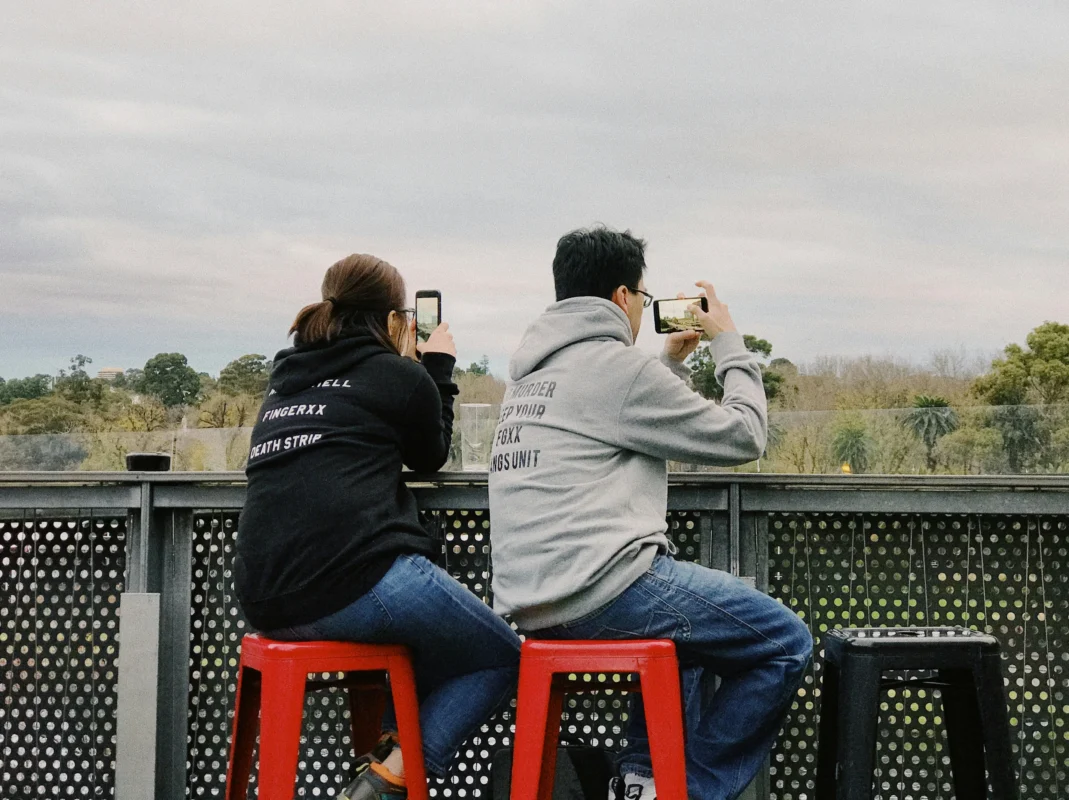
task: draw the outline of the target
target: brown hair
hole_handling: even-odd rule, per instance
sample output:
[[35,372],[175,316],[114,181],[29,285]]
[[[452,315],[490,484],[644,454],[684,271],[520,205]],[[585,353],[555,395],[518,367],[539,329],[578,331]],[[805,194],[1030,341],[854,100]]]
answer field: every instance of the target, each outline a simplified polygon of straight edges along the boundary
[[389,311],[403,309],[406,293],[405,283],[399,272],[387,262],[374,256],[365,254],[353,254],[337,262],[327,270],[321,289],[323,300],[306,306],[299,312],[289,332],[295,335],[295,345],[307,345],[328,342],[347,330],[358,328],[368,329],[380,343],[397,353],[398,345],[390,335],[388,325]]

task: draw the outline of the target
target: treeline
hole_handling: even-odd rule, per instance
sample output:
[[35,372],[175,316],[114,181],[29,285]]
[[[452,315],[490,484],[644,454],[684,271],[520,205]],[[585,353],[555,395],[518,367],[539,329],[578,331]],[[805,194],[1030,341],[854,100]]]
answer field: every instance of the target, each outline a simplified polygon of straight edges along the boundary
[[[773,344],[755,336],[745,336],[746,346],[760,359],[771,412],[769,444],[761,461],[745,468],[773,472],[824,473],[1020,473],[1069,471],[1069,325],[1047,322],[1031,331],[1023,345],[1009,344],[1000,357],[980,364],[955,351],[938,352],[926,366],[887,358],[823,358],[799,365],[773,355]],[[271,362],[261,354],[244,355],[227,364],[217,376],[195,371],[181,353],[161,353],[109,381],[89,376],[90,358],[79,354],[55,374],[0,380],[0,469],[121,469],[126,451],[164,449],[175,454],[177,469],[239,469],[245,464],[249,427],[253,424],[267,386]],[[491,373],[487,357],[454,371],[460,390],[458,403],[501,403],[505,383]],[[691,357],[694,390],[718,400],[722,392],[708,350],[703,347]],[[460,437],[458,424],[452,465],[459,466]],[[692,465],[672,464],[674,469],[693,470]]]
[[[769,442],[764,459],[750,468],[773,472],[824,473],[835,472],[987,474],[996,473],[1056,473],[1069,471],[1069,325],[1047,322],[1032,330],[1024,345],[1009,344],[998,359],[978,366],[960,352],[946,351],[936,354],[928,365],[920,366],[896,360],[867,357],[851,359],[824,359],[798,366],[783,359],[771,359],[772,347],[766,340],[746,336],[747,347],[763,361],[764,380],[771,407]],[[710,398],[721,395],[707,351],[693,356],[695,389]]]

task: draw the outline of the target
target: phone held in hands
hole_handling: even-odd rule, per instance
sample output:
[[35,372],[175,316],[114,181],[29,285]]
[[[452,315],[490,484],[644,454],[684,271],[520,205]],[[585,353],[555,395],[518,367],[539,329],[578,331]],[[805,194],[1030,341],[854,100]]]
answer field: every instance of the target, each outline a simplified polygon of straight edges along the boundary
[[437,290],[421,290],[416,292],[415,308],[416,312],[416,331],[417,341],[422,343],[427,341],[432,333],[441,323],[441,293]]
[[655,300],[653,306],[655,329],[657,333],[662,334],[692,330],[702,331],[701,323],[688,307],[692,305],[699,305],[704,312],[708,312],[708,302],[705,296],[687,298]]

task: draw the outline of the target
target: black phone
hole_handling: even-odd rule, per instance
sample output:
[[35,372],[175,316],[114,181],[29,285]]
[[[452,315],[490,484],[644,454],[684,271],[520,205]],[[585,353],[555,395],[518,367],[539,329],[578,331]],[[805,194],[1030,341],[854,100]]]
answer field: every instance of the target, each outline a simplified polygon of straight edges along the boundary
[[433,331],[437,328],[441,321],[441,293],[437,290],[421,290],[416,292],[415,306],[416,312],[416,329],[417,341],[426,342]]
[[692,305],[699,305],[703,311],[708,312],[708,302],[706,296],[697,297],[654,300],[653,309],[656,332],[662,334],[691,330],[703,331],[700,322],[688,308]]

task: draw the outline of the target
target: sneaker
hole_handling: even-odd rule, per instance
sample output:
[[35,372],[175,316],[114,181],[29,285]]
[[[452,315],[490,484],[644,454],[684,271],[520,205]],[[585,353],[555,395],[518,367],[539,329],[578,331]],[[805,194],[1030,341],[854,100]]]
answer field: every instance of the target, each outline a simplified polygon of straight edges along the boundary
[[383,733],[371,751],[357,758],[354,765],[353,777],[359,777],[374,763],[380,763],[388,757],[392,751],[398,744],[398,739],[396,733]]
[[633,774],[625,774],[624,776],[611,779],[609,790],[609,800],[655,800],[656,792],[653,777],[646,777]]
[[337,800],[405,800],[407,796],[407,787],[398,785],[388,780],[369,766],[337,796]]

